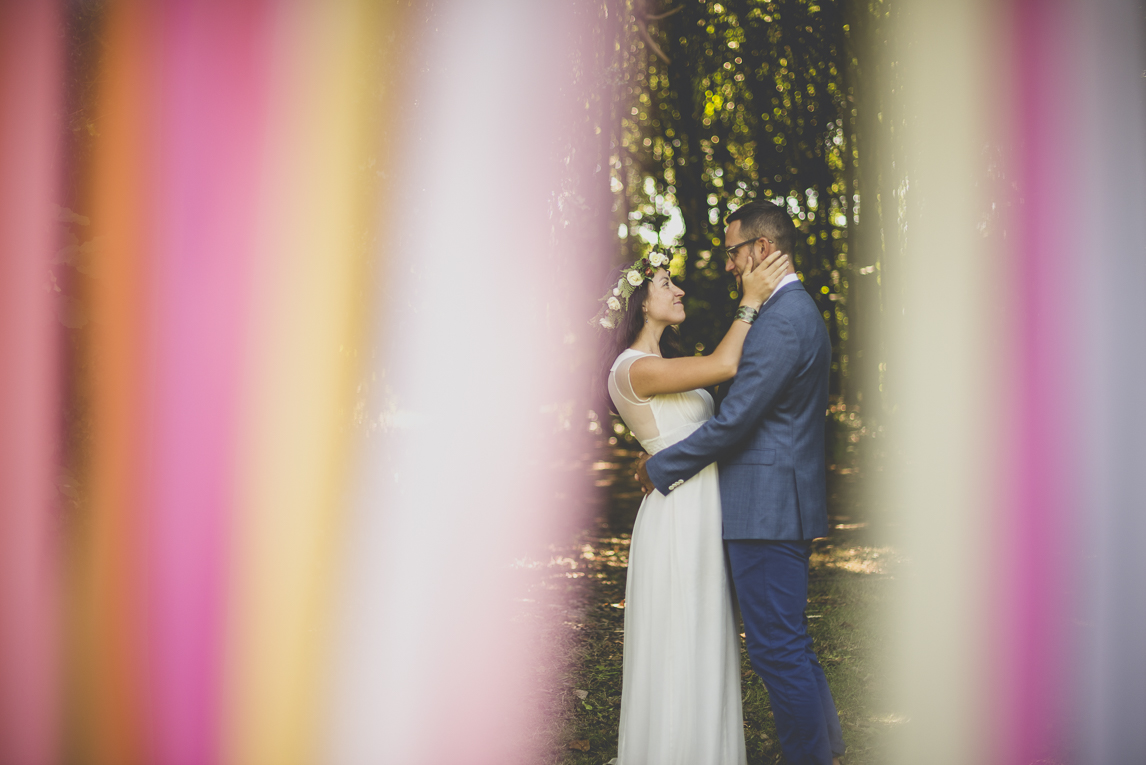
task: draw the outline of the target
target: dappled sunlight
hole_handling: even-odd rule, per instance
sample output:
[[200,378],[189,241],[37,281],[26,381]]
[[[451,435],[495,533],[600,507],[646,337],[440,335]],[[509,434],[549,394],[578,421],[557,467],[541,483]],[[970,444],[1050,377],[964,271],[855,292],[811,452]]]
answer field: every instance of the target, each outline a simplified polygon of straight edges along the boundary
[[887,574],[889,567],[900,560],[891,547],[827,545],[812,552],[811,565],[842,570],[857,574]]
[[882,716],[870,718],[872,722],[880,723],[888,725],[897,725],[909,722],[909,718],[901,714],[890,713]]
[[628,553],[629,539],[612,538],[604,541],[604,545],[596,547],[587,544],[582,547],[582,558],[586,561],[592,561],[600,565],[612,567],[626,567],[628,563]]

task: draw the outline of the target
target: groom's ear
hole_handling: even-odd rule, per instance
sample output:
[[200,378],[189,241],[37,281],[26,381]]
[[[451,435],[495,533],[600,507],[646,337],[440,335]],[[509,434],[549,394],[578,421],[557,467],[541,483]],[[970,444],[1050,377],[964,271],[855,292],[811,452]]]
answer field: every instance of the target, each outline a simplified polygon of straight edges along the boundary
[[752,255],[753,267],[757,267],[768,257],[769,253],[767,249],[768,241],[765,237],[759,237],[754,244]]
[[760,260],[763,261],[767,259],[781,248],[777,245],[766,237],[760,237],[758,241],[760,245]]

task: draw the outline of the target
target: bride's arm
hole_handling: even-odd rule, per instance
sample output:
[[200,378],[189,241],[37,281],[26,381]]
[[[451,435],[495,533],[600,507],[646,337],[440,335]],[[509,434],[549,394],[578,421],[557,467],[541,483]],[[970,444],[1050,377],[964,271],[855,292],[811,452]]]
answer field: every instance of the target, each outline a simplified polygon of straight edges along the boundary
[[[745,338],[751,325],[744,321],[734,320],[731,327],[712,354],[705,356],[691,356],[667,359],[648,355],[633,362],[628,372],[633,390],[642,399],[658,394],[675,393],[705,387],[729,380],[736,374]],[[789,264],[787,256],[777,252],[742,276],[744,295],[739,305],[758,309],[782,279]]]

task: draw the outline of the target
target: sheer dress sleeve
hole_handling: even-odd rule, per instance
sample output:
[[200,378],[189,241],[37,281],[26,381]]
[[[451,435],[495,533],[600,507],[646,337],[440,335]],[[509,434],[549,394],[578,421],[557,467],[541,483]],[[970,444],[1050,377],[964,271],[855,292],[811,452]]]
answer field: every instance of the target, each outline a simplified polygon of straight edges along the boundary
[[630,354],[619,358],[610,372],[608,382],[608,390],[615,407],[627,426],[641,442],[645,442],[658,437],[659,433],[651,406],[652,398],[642,399],[633,390],[630,377],[630,368],[633,363],[649,354]]

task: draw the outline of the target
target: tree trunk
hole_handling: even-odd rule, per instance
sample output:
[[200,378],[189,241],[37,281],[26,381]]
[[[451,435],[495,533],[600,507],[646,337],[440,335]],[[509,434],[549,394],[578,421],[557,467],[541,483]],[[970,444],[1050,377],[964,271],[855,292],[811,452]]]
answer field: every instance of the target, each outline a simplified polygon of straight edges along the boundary
[[882,409],[879,387],[879,346],[880,293],[876,268],[882,259],[884,244],[884,200],[881,194],[883,162],[880,137],[881,126],[879,116],[882,106],[877,85],[880,74],[880,27],[872,16],[867,0],[847,0],[844,17],[850,29],[847,63],[856,114],[854,139],[859,158],[859,172],[853,171],[854,192],[860,200],[858,225],[854,219],[849,220],[849,228],[854,227],[854,236],[849,236],[848,260],[850,265],[848,362],[850,382],[848,393],[848,405],[859,405],[866,422],[873,426]]
[[[680,49],[678,45],[669,45],[670,62],[667,66],[673,110],[680,115],[677,121],[677,134],[680,144],[676,169],[676,195],[685,225],[682,241],[691,261],[701,251],[713,248],[708,233],[709,225],[707,215],[707,191],[703,179],[703,161],[699,143],[701,128],[696,112],[692,74],[689,70],[687,51]],[[672,42],[691,37],[695,32],[685,27],[691,16],[687,13],[678,13],[663,20],[666,31],[665,37]]]

